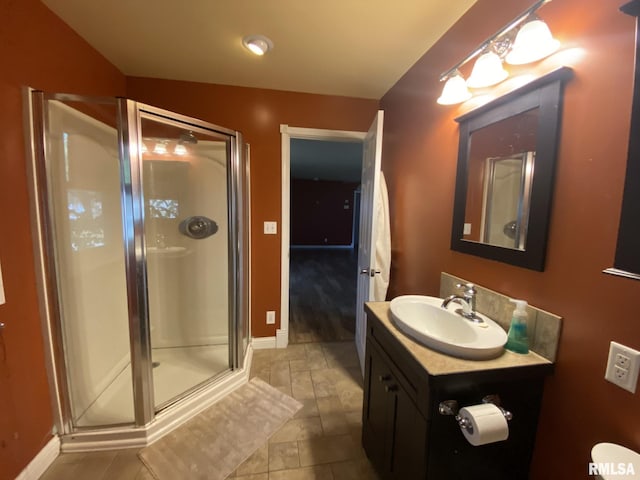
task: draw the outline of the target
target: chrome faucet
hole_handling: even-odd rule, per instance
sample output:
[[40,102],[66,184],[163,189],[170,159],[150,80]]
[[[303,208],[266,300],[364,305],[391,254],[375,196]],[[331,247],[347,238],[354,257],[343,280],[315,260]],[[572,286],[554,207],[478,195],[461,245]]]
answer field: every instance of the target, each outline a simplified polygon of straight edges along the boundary
[[468,283],[464,284],[457,284],[456,287],[463,290],[463,295],[451,295],[444,300],[441,307],[446,309],[451,302],[459,304],[462,308],[456,310],[456,313],[471,321],[478,323],[482,323],[483,321],[476,313],[475,309],[476,305],[476,295],[477,291],[473,283]]

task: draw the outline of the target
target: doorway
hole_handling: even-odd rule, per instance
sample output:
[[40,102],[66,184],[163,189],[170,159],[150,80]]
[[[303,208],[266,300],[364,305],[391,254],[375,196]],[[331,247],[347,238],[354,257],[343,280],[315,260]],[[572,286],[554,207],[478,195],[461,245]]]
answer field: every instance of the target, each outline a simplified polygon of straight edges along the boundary
[[292,139],[290,159],[290,222],[289,343],[352,341],[355,337],[356,286],[358,221],[355,200],[361,181],[363,146],[361,142],[339,142],[322,140]]
[[[294,331],[292,315],[300,315],[301,311],[290,310],[291,294],[314,299],[301,306],[301,310],[314,313],[317,318],[310,318],[313,326],[325,321],[330,311],[342,308],[345,312],[350,301],[355,309],[355,293],[351,302],[348,291],[356,289],[357,259],[353,235],[353,213],[356,187],[345,186],[345,191],[350,191],[347,204],[342,197],[342,210],[348,204],[350,241],[346,242],[340,232],[325,235],[313,228],[302,236],[292,231],[292,193],[296,187],[292,179],[292,142],[300,140],[331,143],[351,144],[361,149],[367,132],[345,131],[299,128],[282,125],[282,240],[281,295],[281,327],[276,334],[276,346],[283,347],[290,343],[313,341],[322,335],[318,328]],[[324,333],[334,339],[352,340],[353,336],[349,334],[349,328],[342,324],[344,320],[334,315],[333,322],[325,323]],[[344,293],[333,305],[328,301],[331,293],[337,291]],[[320,177],[307,174],[309,182],[317,183],[321,181]],[[314,287],[317,282],[308,276],[321,277],[326,281]],[[306,215],[310,221],[321,218],[308,211]],[[291,292],[290,284],[293,279],[300,288]],[[352,178],[352,185],[357,185],[360,181],[359,176]],[[314,292],[304,291],[309,288],[315,288]],[[293,142],[294,155],[297,144]],[[304,181],[299,186],[304,189]]]

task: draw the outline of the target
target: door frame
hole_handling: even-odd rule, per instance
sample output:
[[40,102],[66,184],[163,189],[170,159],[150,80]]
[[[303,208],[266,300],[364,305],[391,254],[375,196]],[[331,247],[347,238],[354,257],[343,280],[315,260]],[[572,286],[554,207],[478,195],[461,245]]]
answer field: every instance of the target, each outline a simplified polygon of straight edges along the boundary
[[290,139],[301,139],[340,142],[363,143],[367,132],[357,131],[318,129],[312,128],[294,127],[281,123],[280,128],[281,137],[282,183],[281,236],[281,296],[280,319],[280,328],[276,330],[275,345],[278,349],[287,347],[289,339],[289,279],[290,275],[289,264],[290,232],[290,168],[291,164],[290,151]]

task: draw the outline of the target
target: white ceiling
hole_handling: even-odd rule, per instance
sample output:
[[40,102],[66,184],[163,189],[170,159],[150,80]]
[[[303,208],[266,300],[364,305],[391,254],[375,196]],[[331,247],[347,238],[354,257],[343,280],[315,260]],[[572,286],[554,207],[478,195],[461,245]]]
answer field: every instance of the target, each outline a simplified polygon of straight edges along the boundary
[[[382,97],[395,83],[476,0],[465,0],[164,0],[41,0],[45,4],[126,75],[170,79],[378,99]],[[255,57],[241,45],[242,36],[262,33],[273,41],[275,48],[267,56]]]

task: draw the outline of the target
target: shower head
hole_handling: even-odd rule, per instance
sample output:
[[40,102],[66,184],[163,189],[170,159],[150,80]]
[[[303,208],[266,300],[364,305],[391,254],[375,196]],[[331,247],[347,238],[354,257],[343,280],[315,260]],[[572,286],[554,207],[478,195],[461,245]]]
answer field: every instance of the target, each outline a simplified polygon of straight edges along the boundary
[[197,144],[198,142],[197,138],[196,137],[192,131],[187,131],[189,132],[185,132],[181,133],[180,137],[179,142],[183,144]]

